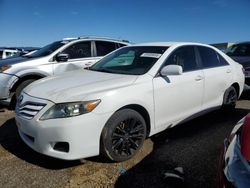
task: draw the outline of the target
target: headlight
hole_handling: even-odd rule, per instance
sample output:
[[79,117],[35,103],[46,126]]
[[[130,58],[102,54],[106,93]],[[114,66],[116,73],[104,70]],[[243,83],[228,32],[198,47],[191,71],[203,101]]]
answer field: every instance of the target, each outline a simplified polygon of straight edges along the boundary
[[40,119],[41,120],[45,120],[59,118],[64,118],[76,116],[84,114],[90,112],[95,109],[98,104],[99,104],[101,100],[92,100],[94,101],[80,102],[64,103],[56,104],[44,113]]
[[9,69],[10,68],[12,67],[10,65],[6,65],[4,66],[0,66],[0,72],[3,72]]

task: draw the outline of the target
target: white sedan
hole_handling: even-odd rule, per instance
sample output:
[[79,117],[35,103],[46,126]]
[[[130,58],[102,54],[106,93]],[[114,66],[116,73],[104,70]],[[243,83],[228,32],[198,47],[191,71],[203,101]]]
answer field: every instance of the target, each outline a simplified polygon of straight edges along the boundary
[[127,160],[136,154],[143,144],[145,138],[216,108],[223,106],[229,108],[234,108],[236,102],[242,92],[244,84],[244,75],[242,66],[217,49],[210,46],[196,43],[148,43],[121,48],[110,54],[88,69],[69,72],[61,75],[45,78],[35,82],[24,89],[18,100],[16,108],[16,122],[20,136],[25,143],[36,151],[52,157],[68,160],[79,159],[102,154],[112,160],[117,161]]

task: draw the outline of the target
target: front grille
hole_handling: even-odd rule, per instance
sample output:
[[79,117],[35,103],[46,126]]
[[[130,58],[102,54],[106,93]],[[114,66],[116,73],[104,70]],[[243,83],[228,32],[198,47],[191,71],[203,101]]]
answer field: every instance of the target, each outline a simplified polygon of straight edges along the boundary
[[39,111],[43,109],[46,105],[47,104],[42,103],[28,102],[23,103],[25,104],[19,105],[18,103],[17,108],[16,110],[19,116],[21,116],[26,119],[31,119],[36,115],[37,115]]

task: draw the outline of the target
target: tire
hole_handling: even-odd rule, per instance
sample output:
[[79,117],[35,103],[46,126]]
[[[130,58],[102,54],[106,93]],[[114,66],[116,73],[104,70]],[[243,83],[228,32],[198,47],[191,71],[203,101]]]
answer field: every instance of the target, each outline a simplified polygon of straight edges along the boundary
[[223,104],[222,108],[226,110],[231,110],[235,109],[236,104],[238,97],[237,91],[236,91],[235,87],[231,86],[225,91],[224,97]]
[[101,137],[101,153],[110,160],[119,162],[127,160],[134,156],[138,152],[142,146],[146,137],[146,124],[144,119],[137,111],[130,109],[123,109],[118,111],[114,114],[111,117],[107,122],[103,129]]
[[15,97],[17,100],[20,95],[23,89],[30,84],[35,81],[37,80],[35,79],[30,79],[23,81],[17,88],[15,93]]

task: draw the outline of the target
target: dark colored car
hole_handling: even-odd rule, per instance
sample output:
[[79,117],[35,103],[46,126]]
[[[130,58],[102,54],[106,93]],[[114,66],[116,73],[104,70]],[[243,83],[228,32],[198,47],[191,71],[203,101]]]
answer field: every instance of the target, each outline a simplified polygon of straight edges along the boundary
[[239,121],[234,128],[229,138],[224,141],[224,151],[222,156],[220,174],[220,180],[219,187],[224,188],[229,188],[233,187],[242,188],[250,188],[250,112],[246,117]]
[[226,50],[225,53],[237,62],[243,65],[243,66],[245,70],[246,81],[245,79],[246,88],[250,89],[250,42],[241,42],[243,43],[238,43],[233,45]]

